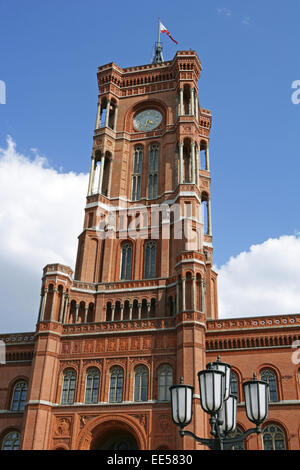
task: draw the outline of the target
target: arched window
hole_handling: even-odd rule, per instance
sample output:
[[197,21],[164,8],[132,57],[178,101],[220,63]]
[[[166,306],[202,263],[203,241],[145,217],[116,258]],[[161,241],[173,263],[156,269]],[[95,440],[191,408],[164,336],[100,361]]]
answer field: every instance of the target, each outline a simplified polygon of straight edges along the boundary
[[235,372],[231,371],[231,377],[230,382],[231,394],[237,397],[237,401],[239,402],[239,383],[237,374]]
[[[245,441],[241,441],[233,445],[231,444],[224,444],[224,450],[245,450]],[[236,427],[235,431],[228,434],[227,438],[236,438],[242,435],[243,433],[242,429],[241,429],[238,427]]]
[[145,243],[144,254],[144,278],[147,279],[155,278],[156,276],[156,241],[149,241]]
[[100,374],[98,369],[96,367],[92,367],[87,370],[86,377],[85,399],[85,403],[98,403],[99,387]]
[[262,438],[263,440],[263,449],[266,450],[285,450],[286,448],[286,441],[285,434],[282,428],[277,425],[267,425],[263,430]]
[[138,200],[141,198],[141,181],[142,167],[143,151],[143,147],[141,146],[136,146],[134,150],[133,172],[132,175],[132,199],[133,201]]
[[123,392],[123,379],[124,375],[123,370],[121,367],[117,366],[111,369],[110,379],[109,400],[110,403],[118,403],[122,402]]
[[146,366],[140,365],[135,368],[134,375],[134,401],[137,402],[143,401],[147,401],[148,397],[148,370]]
[[26,400],[27,390],[28,386],[26,381],[20,381],[15,384],[13,391],[13,393],[11,405],[11,410],[14,411],[20,411],[20,412],[24,411],[25,404]]
[[121,255],[121,280],[130,280],[131,278],[132,264],[132,244],[129,242],[125,242],[122,244]]
[[149,159],[149,168],[148,175],[149,173],[148,184],[148,197],[149,199],[153,199],[157,197],[158,181],[158,168],[159,150],[159,146],[156,144],[152,144],[150,148]]
[[76,372],[72,369],[68,369],[64,371],[63,376],[63,382],[61,398],[61,404],[67,405],[68,404],[73,404],[74,402],[75,395],[76,379]]
[[12,431],[10,432],[4,436],[2,443],[1,450],[19,450],[20,446],[20,433],[17,431]]
[[278,395],[277,382],[276,375],[274,371],[270,369],[265,369],[261,371],[261,380],[266,381],[269,385],[269,398],[270,402],[277,402],[278,400]]
[[170,392],[169,387],[172,386],[173,380],[173,372],[171,366],[167,364],[163,364],[165,365],[161,365],[158,369],[158,400],[167,401],[171,400],[170,399]]

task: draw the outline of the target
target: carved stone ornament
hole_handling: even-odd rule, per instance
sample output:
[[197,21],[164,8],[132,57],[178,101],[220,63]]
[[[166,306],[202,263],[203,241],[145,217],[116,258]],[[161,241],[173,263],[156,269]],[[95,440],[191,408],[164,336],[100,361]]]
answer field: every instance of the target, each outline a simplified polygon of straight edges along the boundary
[[166,432],[168,429],[170,425],[170,417],[167,415],[161,415],[159,416],[159,420],[160,428],[161,428],[163,432]]
[[60,436],[69,436],[70,434],[71,422],[70,418],[56,418],[55,435]]

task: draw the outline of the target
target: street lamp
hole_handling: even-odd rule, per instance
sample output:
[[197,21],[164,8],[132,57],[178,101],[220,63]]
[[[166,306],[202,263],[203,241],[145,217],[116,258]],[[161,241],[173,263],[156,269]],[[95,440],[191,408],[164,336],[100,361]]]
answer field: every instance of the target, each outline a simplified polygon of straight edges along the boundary
[[207,364],[206,370],[198,372],[198,376],[200,393],[200,401],[202,409],[210,415],[211,434],[214,438],[200,438],[190,431],[183,430],[192,420],[192,411],[194,387],[183,384],[183,377],[180,381],[180,384],[170,387],[171,397],[172,418],[175,424],[180,427],[179,433],[181,437],[186,436],[192,437],[201,444],[207,446],[213,450],[223,450],[225,444],[227,448],[243,442],[250,434],[257,433],[261,433],[260,425],[266,420],[268,413],[268,383],[257,379],[254,373],[253,380],[247,381],[243,385],[247,418],[257,426],[249,429],[242,434],[234,438],[228,437],[229,433],[234,432],[236,426],[237,404],[237,397],[230,393],[230,382],[231,366],[221,361],[219,356],[217,361],[212,363]]

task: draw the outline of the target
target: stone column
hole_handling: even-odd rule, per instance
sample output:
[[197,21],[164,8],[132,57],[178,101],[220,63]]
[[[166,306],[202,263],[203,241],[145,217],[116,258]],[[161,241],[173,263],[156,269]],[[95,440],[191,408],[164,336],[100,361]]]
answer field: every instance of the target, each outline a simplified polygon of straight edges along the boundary
[[200,179],[199,172],[201,168],[200,155],[200,145],[198,145],[196,152],[196,183],[198,187],[200,184]]
[[57,289],[58,288],[53,288],[53,293],[52,302],[50,316],[50,321],[52,321],[53,313],[55,302],[56,295]]
[[177,281],[176,286],[176,314],[179,314],[180,308],[180,292],[179,281]]
[[101,120],[101,100],[98,104],[97,109],[96,126],[95,128],[98,129],[100,128]]
[[89,178],[88,191],[88,195],[91,195],[92,193],[94,181],[95,169],[95,158],[92,154],[90,173]]
[[131,321],[132,320],[132,316],[133,304],[129,304],[129,320]]
[[65,302],[63,314],[62,323],[64,324],[66,319],[66,317],[65,319],[68,310],[69,302],[69,296],[67,293],[65,296]]
[[147,303],[147,318],[151,318],[150,317],[151,303]]
[[208,228],[207,233],[210,237],[212,234],[212,230],[211,213],[211,200],[209,196],[207,203],[207,209],[208,215],[207,213],[208,219]]
[[183,182],[183,144],[184,146],[183,142],[179,142],[179,184],[182,184]]
[[41,312],[41,321],[44,321],[44,317],[46,305],[47,300],[48,288],[45,288],[44,291],[43,298],[43,302]]
[[109,167],[109,177],[108,186],[107,197],[110,197],[111,184],[112,174],[112,168],[113,160],[114,159],[110,158]]
[[183,100],[183,88],[180,88],[179,92],[180,94],[180,116],[183,116],[184,115]]
[[186,293],[185,284],[186,278],[183,277],[182,280],[182,310],[183,312],[186,310],[186,306],[185,291]]
[[75,314],[75,322],[77,325],[78,321],[78,314],[80,305],[76,303]]
[[115,309],[115,305],[112,305],[111,308],[112,313],[111,320],[112,321],[114,321]]
[[121,303],[120,308],[120,320],[123,321],[124,311],[124,305],[125,304]]
[[116,131],[117,117],[118,111],[118,107],[119,106],[115,105],[114,112],[114,119],[113,130]]
[[195,142],[191,142],[191,167],[192,175],[191,182],[194,183],[195,183],[195,166],[196,168],[195,159]]
[[142,305],[140,302],[138,305],[138,319],[141,320],[141,309]]
[[107,101],[106,113],[105,120],[105,127],[108,127],[109,119],[110,107],[111,101],[109,98]]
[[41,296],[39,309],[38,318],[38,322],[40,322],[41,316],[42,307],[43,303],[44,294],[41,290],[40,296]]
[[101,194],[102,188],[103,179],[104,169],[104,167],[105,157],[104,152],[101,157],[100,169],[99,173],[98,188],[98,194]]
[[85,312],[84,319],[84,323],[87,323],[88,309],[90,307],[86,306],[85,307]]
[[61,297],[61,301],[58,320],[60,323],[62,319],[63,312],[65,301],[65,296],[66,292],[64,291],[63,290]]
[[192,276],[192,304],[191,302],[192,306],[192,308],[195,312],[196,308],[196,276]]
[[195,95],[195,116],[198,123],[198,114],[199,116],[198,107],[198,97],[196,92]]
[[208,143],[206,147],[206,152],[205,157],[206,155],[206,170],[209,171],[210,171],[210,165],[209,152],[209,148]]
[[194,117],[195,113],[195,106],[194,91],[194,87],[191,87],[191,115],[193,115]]
[[204,315],[206,311],[205,298],[205,287],[206,285],[204,280],[202,278],[201,280],[201,302],[202,312]]

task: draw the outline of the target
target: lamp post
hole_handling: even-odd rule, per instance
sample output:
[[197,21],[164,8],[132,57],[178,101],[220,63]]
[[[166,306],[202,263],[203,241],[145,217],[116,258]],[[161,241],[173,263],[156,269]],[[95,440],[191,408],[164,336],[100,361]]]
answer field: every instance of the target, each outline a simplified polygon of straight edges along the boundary
[[230,393],[230,383],[231,365],[222,362],[218,356],[217,362],[207,364],[206,370],[198,372],[198,376],[200,393],[200,401],[202,409],[210,416],[210,425],[212,438],[201,438],[197,436],[192,432],[183,429],[192,421],[192,411],[194,387],[185,385],[181,377],[180,384],[170,387],[171,396],[172,418],[175,424],[180,427],[179,433],[181,437],[188,436],[192,437],[199,443],[208,447],[212,450],[223,450],[225,445],[227,448],[236,444],[244,442],[248,436],[254,433],[260,434],[262,432],[260,426],[266,419],[268,414],[268,383],[257,379],[255,373],[252,380],[243,383],[243,388],[245,400],[246,413],[249,420],[256,425],[238,436],[233,438],[227,436],[236,429],[237,402],[237,398]]

